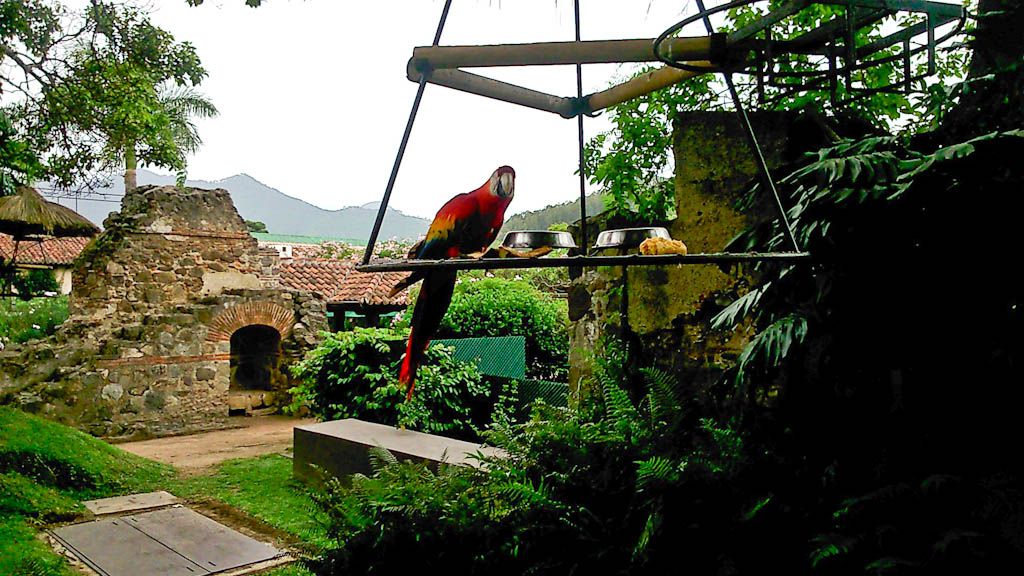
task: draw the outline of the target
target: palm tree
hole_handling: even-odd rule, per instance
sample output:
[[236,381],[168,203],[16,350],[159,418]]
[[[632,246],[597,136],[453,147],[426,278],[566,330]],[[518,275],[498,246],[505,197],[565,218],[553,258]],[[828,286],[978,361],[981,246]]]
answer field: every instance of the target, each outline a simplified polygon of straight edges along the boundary
[[[178,172],[178,184],[182,185],[185,179],[188,154],[195,152],[202,143],[196,125],[192,122],[192,118],[208,118],[218,116],[218,110],[206,96],[190,87],[169,85],[164,84],[158,91],[157,98],[168,118],[174,141],[178,149],[180,168]],[[137,188],[136,171],[137,167],[136,150],[134,144],[125,150],[125,169],[124,180],[126,193]]]

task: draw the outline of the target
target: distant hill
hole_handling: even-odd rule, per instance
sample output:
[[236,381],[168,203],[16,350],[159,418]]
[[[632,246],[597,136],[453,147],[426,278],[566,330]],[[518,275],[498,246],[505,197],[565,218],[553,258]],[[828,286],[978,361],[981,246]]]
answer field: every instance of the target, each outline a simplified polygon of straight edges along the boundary
[[[525,212],[509,217],[506,221],[498,237],[499,242],[503,238],[506,232],[516,230],[547,230],[552,224],[561,223],[572,223],[580,219],[580,200],[553,205],[539,210]],[[594,193],[587,197],[586,211],[588,218],[597,214],[603,210],[603,202],[599,193]]]
[[[348,207],[337,210],[326,210],[285,194],[260,182],[244,173],[216,181],[188,180],[187,186],[207,189],[220,188],[228,190],[237,209],[244,219],[264,222],[269,232],[275,234],[364,239],[369,237],[376,216],[378,203],[373,203],[360,207]],[[119,199],[124,193],[123,181],[114,177],[111,188],[102,190],[104,200],[83,198],[78,199],[77,211],[98,225],[112,212],[120,209]],[[424,234],[429,226],[429,220],[406,215],[397,210],[389,209],[385,216],[379,237],[383,239],[392,238],[415,239]],[[137,173],[139,185],[170,185],[175,183],[175,176],[164,176],[140,169]],[[60,200],[61,204],[75,208],[75,200]]]

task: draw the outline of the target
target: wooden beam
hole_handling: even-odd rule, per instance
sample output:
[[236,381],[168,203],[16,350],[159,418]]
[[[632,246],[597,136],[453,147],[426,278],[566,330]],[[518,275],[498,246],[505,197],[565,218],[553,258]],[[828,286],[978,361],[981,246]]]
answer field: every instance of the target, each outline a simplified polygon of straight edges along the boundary
[[[565,118],[573,118],[577,113],[574,106],[573,99],[555,96],[459,70],[442,69],[433,71],[428,78],[428,82],[462,91],[557,114]],[[418,70],[410,69],[409,80],[419,82],[421,74]]]
[[[428,67],[435,70],[469,67],[590,64],[603,63],[646,62],[658,61],[653,52],[653,39],[632,39],[628,40],[565,42],[471,46],[432,46],[415,48],[409,64],[410,77],[413,69],[422,70]],[[666,41],[664,49],[677,60],[711,60],[711,37],[703,37],[677,38]]]

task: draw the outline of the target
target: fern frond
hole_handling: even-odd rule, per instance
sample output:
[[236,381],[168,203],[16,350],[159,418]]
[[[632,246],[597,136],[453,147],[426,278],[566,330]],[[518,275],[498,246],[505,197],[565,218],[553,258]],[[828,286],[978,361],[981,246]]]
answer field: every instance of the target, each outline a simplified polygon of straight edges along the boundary
[[812,567],[816,567],[823,560],[849,553],[857,543],[857,539],[840,534],[832,533],[817,536],[811,540],[817,546],[810,555]]
[[726,328],[733,328],[753,310],[757,308],[758,304],[765,293],[771,286],[771,281],[748,292],[731,303],[722,310],[711,319],[711,327],[716,330]]
[[679,465],[671,459],[660,456],[654,456],[646,460],[635,462],[638,466],[636,487],[638,492],[660,490],[679,482]]
[[777,320],[757,334],[745,348],[741,354],[738,362],[737,381],[741,381],[747,367],[754,361],[758,359],[763,360],[766,366],[776,366],[789,355],[794,346],[803,343],[808,331],[808,323],[805,317],[791,314]]
[[371,468],[375,474],[379,474],[385,471],[388,467],[398,465],[398,460],[391,452],[381,446],[377,445],[369,448],[368,452]]
[[603,398],[610,422],[615,430],[624,435],[628,435],[627,438],[638,436],[637,432],[643,429],[641,424],[643,420],[639,412],[634,405],[628,394],[617,382],[607,380],[602,383]]
[[840,509],[833,513],[833,517],[838,518],[851,515],[865,508],[873,506],[887,505],[897,500],[910,497],[916,497],[917,495],[914,489],[909,485],[905,483],[898,483],[885,486],[874,491],[855,498],[851,498],[844,501]]

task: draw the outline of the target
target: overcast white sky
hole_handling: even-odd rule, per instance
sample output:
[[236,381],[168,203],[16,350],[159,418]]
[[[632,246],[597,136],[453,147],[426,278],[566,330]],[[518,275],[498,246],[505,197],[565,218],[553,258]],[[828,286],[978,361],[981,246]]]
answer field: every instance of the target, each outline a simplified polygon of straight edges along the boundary
[[[188,7],[184,0],[160,0],[153,2],[152,22],[195,45],[209,76],[199,88],[219,107],[220,117],[197,122],[205,145],[189,161],[189,177],[213,181],[243,172],[287,194],[331,210],[381,200],[416,89],[404,73],[414,46],[430,45],[443,4],[441,0],[376,0],[365,2],[330,0],[267,0],[261,8],[247,8],[242,0],[207,0],[201,7]],[[516,196],[509,213],[538,208],[578,197],[576,121],[428,84],[390,205],[410,214],[430,218],[448,198],[482,184],[494,168],[506,163],[517,170]],[[454,0],[441,44],[489,44],[573,40],[573,17],[571,0]],[[641,0],[584,0],[581,7],[583,40],[653,37],[678,20],[685,3]],[[475,71],[562,96],[575,96],[574,67],[494,68]],[[619,72],[615,66],[584,66],[584,93],[604,89]],[[587,138],[608,127],[603,120],[585,120]]]

